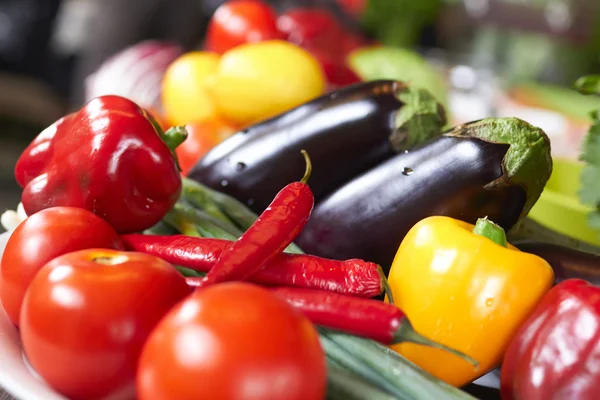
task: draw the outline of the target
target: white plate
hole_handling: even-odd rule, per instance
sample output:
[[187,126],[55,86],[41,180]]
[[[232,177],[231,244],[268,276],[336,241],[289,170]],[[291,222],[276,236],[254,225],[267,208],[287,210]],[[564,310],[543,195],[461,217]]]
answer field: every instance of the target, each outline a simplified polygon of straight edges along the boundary
[[[67,400],[66,398],[58,394],[42,381],[34,376],[30,371],[23,358],[21,346],[17,329],[8,318],[0,302],[0,387],[19,399],[28,400]],[[480,385],[492,387],[499,387],[497,375],[490,373],[475,381]],[[0,260],[7,241],[9,237],[9,232],[0,234]]]
[[[23,358],[18,332],[16,328],[9,319],[0,303],[0,387],[18,399],[29,400],[67,400],[58,394],[43,382],[32,375],[27,366]],[[0,235],[0,259],[10,234],[6,232]]]

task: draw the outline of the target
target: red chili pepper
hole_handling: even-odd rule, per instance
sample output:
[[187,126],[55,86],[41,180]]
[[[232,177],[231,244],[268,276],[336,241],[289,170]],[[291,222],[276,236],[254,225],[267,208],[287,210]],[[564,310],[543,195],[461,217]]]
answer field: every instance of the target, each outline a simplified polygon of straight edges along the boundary
[[366,337],[387,345],[405,342],[411,342],[441,349],[457,355],[475,365],[479,364],[469,356],[428,339],[416,332],[405,314],[396,306],[376,300],[352,297],[330,292],[306,289],[280,287],[271,289],[274,294],[287,302],[301,312],[314,324],[341,331],[358,336]]
[[178,199],[181,189],[181,179],[175,158],[165,141],[170,141],[175,146],[185,139],[185,130],[175,128],[165,135],[155,121],[141,108],[129,100],[118,96],[102,96],[88,102],[82,109],[59,120],[39,134],[20,156],[15,168],[16,181],[23,187],[22,202],[27,215],[54,206],[72,206],[90,210],[106,220],[119,232],[135,232],[151,227],[163,217]]
[[306,161],[306,172],[301,181],[289,184],[280,191],[267,208],[244,234],[224,251],[215,265],[205,277],[203,285],[212,284],[232,280],[245,280],[268,264],[276,257],[295,239],[305,226],[314,205],[314,199],[312,191],[306,183],[311,174],[312,168],[308,154],[303,149],[302,153]]
[[[281,253],[270,262],[267,266],[250,277],[249,280],[255,283],[271,286],[289,286],[325,290],[360,297],[374,297],[384,292],[391,294],[387,285],[387,281],[381,267],[374,263],[356,259],[342,261],[326,259],[310,255]],[[232,242],[225,240],[200,238],[181,235],[164,236],[136,234],[120,235],[123,242],[128,250],[141,252],[159,257],[172,264],[189,268],[201,272],[208,272],[215,265],[221,254]],[[195,286],[201,286],[202,278],[190,278],[188,284]]]
[[505,354],[501,372],[501,391],[502,399],[552,400],[556,399],[593,400],[600,399],[600,288],[580,279],[570,279],[562,282],[551,289],[542,299],[534,311],[513,338]]

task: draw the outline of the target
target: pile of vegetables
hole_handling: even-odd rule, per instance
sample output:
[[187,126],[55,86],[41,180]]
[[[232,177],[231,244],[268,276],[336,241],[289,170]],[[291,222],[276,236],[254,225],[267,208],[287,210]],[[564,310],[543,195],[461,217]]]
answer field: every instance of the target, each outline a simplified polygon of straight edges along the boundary
[[[532,241],[508,243],[507,234],[520,227],[548,180],[552,166],[549,140],[541,130],[515,118],[495,118],[472,122],[444,131],[445,109],[426,91],[397,81],[381,80],[341,88],[231,135],[202,158],[185,178],[181,173],[176,149],[187,140],[187,130],[178,125],[165,131],[149,112],[126,98],[112,95],[97,97],[44,130],[25,150],[15,166],[15,176],[23,189],[21,211],[25,218],[11,233],[0,266],[0,300],[11,321],[18,326],[25,354],[33,369],[54,389],[67,397],[92,399],[118,395],[127,398],[311,399],[334,398],[379,399],[469,399],[460,388],[502,364],[502,391],[504,398],[547,398],[569,392],[584,400],[597,397],[597,355],[598,288],[574,278],[593,274],[598,257],[571,248],[569,253],[590,261],[591,266],[565,265],[515,248],[541,245]],[[561,252],[555,244],[543,242],[541,249]],[[550,371],[539,376],[540,364]],[[551,348],[553,359],[543,356]]]
[[261,0],[237,0],[226,2],[219,7],[209,22],[206,37],[201,49],[186,52],[172,43],[153,40],[141,42],[111,57],[87,80],[87,100],[110,94],[129,98],[148,111],[165,130],[174,125],[186,125],[189,137],[177,150],[182,172],[186,174],[199,158],[234,132],[297,107],[334,89],[365,81],[384,79],[399,80],[432,93],[435,99],[445,106],[447,102],[446,86],[438,72],[419,55],[408,50],[377,45],[323,7],[294,7],[278,14],[271,6]]

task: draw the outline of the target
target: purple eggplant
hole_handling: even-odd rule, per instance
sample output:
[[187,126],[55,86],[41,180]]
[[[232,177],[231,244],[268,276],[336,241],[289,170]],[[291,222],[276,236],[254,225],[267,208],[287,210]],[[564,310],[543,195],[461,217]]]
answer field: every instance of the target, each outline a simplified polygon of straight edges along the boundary
[[426,91],[410,87],[398,81],[383,80],[364,83],[341,89],[323,96],[278,116],[255,125],[235,134],[214,148],[196,164],[189,174],[189,178],[234,197],[246,204],[257,213],[262,212],[281,188],[291,182],[298,180],[303,174],[305,163],[300,151],[304,149],[309,153],[313,166],[313,172],[309,182],[317,201],[350,179],[402,151],[435,136],[441,135],[445,120],[445,114],[441,105]]
[[430,216],[443,215],[473,223],[479,218],[487,216],[507,230],[527,214],[541,193],[551,173],[552,165],[549,140],[543,131],[515,118],[492,118],[461,125],[439,137],[408,152],[397,155],[348,182],[317,204],[307,225],[296,243],[307,253],[337,259],[360,258],[378,263],[386,269],[391,263],[399,245],[406,234],[418,221]]

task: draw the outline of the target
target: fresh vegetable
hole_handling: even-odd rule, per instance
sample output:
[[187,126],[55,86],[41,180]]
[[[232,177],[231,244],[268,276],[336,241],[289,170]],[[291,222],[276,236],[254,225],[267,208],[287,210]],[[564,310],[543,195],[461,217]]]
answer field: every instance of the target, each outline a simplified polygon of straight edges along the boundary
[[[593,123],[584,139],[581,152],[580,159],[586,164],[581,174],[581,189],[579,196],[582,203],[594,206],[597,209],[589,215],[588,219],[590,227],[600,231],[600,192],[598,185],[600,177],[600,109],[590,113]],[[600,75],[581,77],[576,83],[576,86],[581,93],[600,96]]]
[[315,8],[293,8],[278,16],[277,21],[277,26],[281,32],[285,35],[286,40],[303,47],[311,47],[320,49],[328,53],[335,53],[336,55],[340,53],[340,44],[344,35],[344,29],[335,16],[325,9]]
[[348,64],[364,81],[384,79],[390,79],[402,81],[416,88],[422,88],[430,92],[438,102],[447,107],[448,101],[448,90],[442,75],[419,54],[404,48],[377,46],[358,48],[348,56]]
[[551,400],[560,399],[592,400],[600,398],[600,367],[600,289],[582,280],[570,279],[561,283],[550,290],[514,336],[505,354],[501,372],[501,393],[503,399]]
[[168,121],[174,125],[180,125],[218,118],[218,111],[208,91],[208,79],[217,71],[220,58],[218,54],[212,52],[194,51],[184,54],[171,63],[165,73],[162,83],[162,102]]
[[311,178],[311,186],[317,202],[337,187],[359,174],[394,155],[396,151],[403,151],[440,134],[445,121],[444,111],[426,91],[414,89],[396,81],[375,81],[341,89],[312,101],[270,120],[257,124],[237,133],[210,151],[190,172],[190,178],[230,195],[246,204],[256,212],[262,212],[280,188],[301,174],[305,164],[299,155],[300,149],[307,149],[316,170]]
[[[358,380],[360,379],[370,383],[398,398],[405,398],[410,395],[415,398],[437,400],[441,398],[450,399],[474,399],[471,396],[440,381],[388,348],[380,345],[373,341],[358,337],[320,329],[321,342],[326,350],[328,363],[342,367]],[[190,200],[194,197],[203,197],[200,201],[196,201],[197,206],[207,214],[214,211],[214,207],[205,207],[208,201],[212,203],[238,226],[250,226],[257,216],[244,205],[234,198],[222,193],[207,188],[199,184],[184,180],[190,190],[183,192],[185,199]]]
[[288,42],[277,40],[269,40],[264,42],[241,45],[224,53],[209,83],[209,90],[220,113],[228,120],[244,125],[260,121],[287,111],[323,94],[326,84],[325,78],[317,60],[308,52]]
[[549,140],[542,130],[516,118],[492,118],[457,126],[437,139],[382,163],[345,184],[317,204],[308,223],[297,242],[303,250],[311,254],[328,258],[356,258],[365,259],[381,264],[385,271],[391,263],[398,246],[406,234],[418,221],[433,215],[443,215],[474,223],[479,218],[488,216],[505,229],[510,229],[518,220],[526,215],[540,195],[552,169]]
[[155,110],[156,113],[162,110],[161,93],[161,83],[168,66],[177,58],[183,54],[183,49],[175,43],[155,40],[147,40],[126,48],[108,59],[90,76],[85,80],[86,101],[105,95],[118,95],[130,99],[142,107]]
[[[374,297],[384,293],[387,287],[387,281],[380,266],[373,263],[355,259],[342,261],[325,259],[307,255],[281,253],[272,260],[268,265],[251,276],[250,281],[264,285],[275,286],[288,286],[310,288],[363,297]],[[127,234],[120,237],[128,250],[141,252],[159,257],[169,263],[189,268],[201,272],[208,272],[216,263],[222,253],[231,243],[225,240],[200,238],[181,235],[163,236],[153,235]],[[200,277],[195,286],[201,286]]]
[[466,355],[427,339],[414,330],[406,315],[397,307],[376,300],[355,298],[325,291],[284,287],[270,289],[275,294],[301,312],[312,322],[317,325],[372,339],[384,344],[413,343],[443,350],[461,358],[476,366],[478,362]]
[[536,255],[546,260],[552,266],[555,277],[555,283],[559,283],[565,280],[574,278],[583,279],[595,285],[600,285],[600,255],[578,250],[564,246],[541,242],[531,241],[525,241],[513,244],[522,251]]
[[188,124],[185,128],[188,134],[186,140],[176,148],[176,152],[181,170],[182,174],[186,175],[189,171],[207,152],[226,138],[232,135],[236,130],[231,124],[218,118]]
[[319,328],[321,343],[329,361],[332,362],[364,380],[372,383],[390,393],[397,399],[412,399],[435,400],[443,399],[454,400],[474,400],[473,397],[435,378],[425,371],[388,348],[374,341],[339,332],[331,331],[323,328]]
[[169,264],[153,256],[100,249],[89,249],[68,253],[52,260],[41,269],[32,281],[24,299],[20,321],[20,331],[24,351],[30,364],[48,384],[63,395],[71,399],[100,399],[110,395],[122,398],[133,398],[137,365],[144,343],[154,327],[170,308],[190,293],[184,278]]
[[361,81],[360,77],[351,69],[346,65],[345,61],[337,59],[334,55],[324,50],[316,48],[305,47],[319,62],[327,79],[329,92],[338,88],[360,83]]
[[250,284],[234,282],[211,286],[196,292],[175,307],[159,324],[150,337],[142,354],[137,382],[138,398],[144,400],[173,398],[182,400],[198,398],[199,394],[210,394],[211,398],[223,400],[234,399],[320,400],[324,398],[326,385],[326,364],[316,330],[308,320],[268,291]]
[[235,1],[227,1],[218,8],[213,15],[208,25],[205,44],[207,50],[219,53],[223,53],[235,47],[243,44],[283,38],[283,34],[277,29],[276,19],[277,17],[275,12],[271,6],[260,0],[237,0]]
[[48,262],[61,255],[78,250],[92,248],[103,248],[119,250],[123,249],[123,245],[114,229],[105,221],[91,212],[80,208],[64,207],[52,207],[34,214],[21,223],[11,234],[3,251],[0,269],[0,299],[2,306],[13,323],[18,326],[23,299],[30,283],[39,270]]
[[467,363],[446,352],[407,344],[393,345],[393,349],[437,377],[452,385],[461,387],[499,365],[505,350],[514,334],[553,283],[553,271],[546,261],[534,255],[522,252],[511,245],[507,245],[504,230],[487,219],[480,219],[475,226],[452,218],[436,216],[423,219],[410,230],[400,245],[389,274],[389,280],[395,302],[410,318],[416,330],[428,338],[467,354],[480,362],[481,369],[477,372]]
[[307,151],[302,151],[306,164],[306,172],[300,181],[288,184],[277,194],[271,203],[248,230],[237,240],[221,253],[217,262],[204,279],[204,284],[207,285],[232,280],[245,280],[274,260],[296,238],[307,222],[314,205],[314,198],[311,190],[307,183],[312,171],[311,163]]
[[92,211],[110,223],[119,233],[140,231],[156,224],[176,202],[181,192],[181,177],[175,160],[165,141],[176,147],[186,136],[177,129],[169,130],[166,135],[148,118],[145,111],[129,100],[116,96],[103,96],[88,102],[80,111],[62,118],[39,134],[18,159],[15,169],[16,180],[24,188],[21,199],[25,210],[28,215],[53,206],[70,206],[83,208]]

